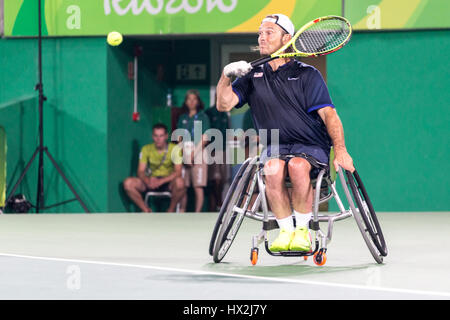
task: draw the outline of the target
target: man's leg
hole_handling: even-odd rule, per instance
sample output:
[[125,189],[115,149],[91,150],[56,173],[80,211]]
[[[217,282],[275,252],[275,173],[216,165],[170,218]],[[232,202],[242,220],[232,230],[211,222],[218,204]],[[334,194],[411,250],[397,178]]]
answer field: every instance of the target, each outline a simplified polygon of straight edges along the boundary
[[146,187],[142,180],[136,177],[130,177],[126,179],[125,179],[123,183],[124,189],[131,200],[144,212],[152,212],[152,211],[146,204],[143,199],[142,194],[146,189]]
[[182,178],[184,182],[184,186],[186,190],[181,198],[180,203],[180,212],[185,212],[187,207],[187,191],[191,184],[191,177],[192,167],[190,166],[186,166],[185,164],[182,169]]
[[217,195],[216,192],[217,188],[218,178],[216,174],[218,165],[215,163],[213,163],[208,165],[208,181],[207,185],[206,190],[208,190],[208,196],[209,200],[208,207],[209,211],[212,212],[216,211],[218,203]]
[[289,175],[291,179],[292,187],[292,204],[294,210],[300,213],[306,214],[312,212],[313,190],[310,179],[311,164],[307,160],[297,157],[290,160],[288,164]]
[[207,185],[207,166],[206,161],[202,163],[193,165],[192,172],[192,184],[194,188],[195,196],[195,212],[201,212],[203,207],[204,199],[204,189]]
[[180,201],[180,212],[183,213],[186,211],[187,205],[187,192],[185,192]]
[[271,159],[264,165],[265,180],[266,194],[271,210],[274,214],[277,220],[277,222],[280,228],[280,232],[277,238],[272,243],[270,247],[270,251],[287,251],[294,234],[294,230],[293,224],[291,207],[287,189],[285,183],[285,175],[286,177],[285,168],[285,161],[278,159]]
[[292,186],[292,204],[296,221],[296,227],[294,239],[291,241],[290,250],[307,251],[311,250],[311,241],[309,233],[309,222],[312,216],[313,190],[310,179],[310,174],[311,166],[308,161],[299,157],[297,157],[290,160],[288,164],[289,175],[290,175]]
[[185,183],[183,178],[179,177],[178,177],[172,181],[170,187],[170,188],[172,195],[171,202],[167,212],[175,212],[177,204],[181,201],[184,196],[186,192]]
[[195,212],[201,212],[203,206],[204,198],[204,192],[203,187],[194,187],[195,197]]

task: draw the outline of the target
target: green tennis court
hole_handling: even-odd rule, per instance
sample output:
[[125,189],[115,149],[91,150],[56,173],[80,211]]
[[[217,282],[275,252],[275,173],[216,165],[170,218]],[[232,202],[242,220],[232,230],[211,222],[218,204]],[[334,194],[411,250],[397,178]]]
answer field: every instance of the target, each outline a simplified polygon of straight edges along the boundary
[[33,215],[0,216],[0,299],[188,299],[343,299],[448,299],[450,295],[450,279],[448,275],[450,260],[445,248],[450,245],[445,226],[450,222],[450,212],[436,213],[379,213],[391,252],[382,265],[376,264],[366,247],[353,219],[336,223],[334,240],[329,247],[327,265],[318,268],[312,261],[295,258],[272,257],[262,251],[257,266],[250,265],[249,254],[251,236],[258,232],[261,225],[251,220],[245,220],[232,248],[222,263],[214,264],[208,253],[209,237],[216,218],[215,213],[187,214],[163,214]]

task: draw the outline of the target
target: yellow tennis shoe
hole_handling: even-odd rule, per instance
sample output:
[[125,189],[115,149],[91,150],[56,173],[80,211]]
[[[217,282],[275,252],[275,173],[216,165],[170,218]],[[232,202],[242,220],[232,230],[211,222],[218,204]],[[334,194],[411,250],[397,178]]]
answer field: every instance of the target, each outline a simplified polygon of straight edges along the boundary
[[311,251],[312,247],[311,240],[311,236],[309,231],[308,228],[304,227],[297,227],[294,232],[294,235],[291,242],[290,241],[289,250],[294,251],[302,251],[307,252]]
[[269,248],[272,252],[288,251],[291,241],[292,240],[294,235],[294,231],[288,231],[284,229],[281,229],[279,234],[277,238],[274,240]]

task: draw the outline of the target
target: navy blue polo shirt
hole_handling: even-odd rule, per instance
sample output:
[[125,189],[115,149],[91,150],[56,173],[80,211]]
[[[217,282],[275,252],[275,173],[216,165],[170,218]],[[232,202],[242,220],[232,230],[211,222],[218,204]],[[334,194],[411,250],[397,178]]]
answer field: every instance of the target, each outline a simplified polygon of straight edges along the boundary
[[[246,76],[236,79],[232,84],[232,88],[239,98],[239,103],[234,107],[239,108],[248,103],[250,107],[255,125],[258,130],[265,129],[279,129],[279,144],[302,144],[308,146],[318,146],[328,155],[331,145],[331,139],[322,120],[317,112],[318,109],[329,106],[334,108],[326,85],[319,71],[311,66],[295,60],[291,60],[274,71],[268,63],[253,69]],[[270,140],[270,130],[266,135]]]

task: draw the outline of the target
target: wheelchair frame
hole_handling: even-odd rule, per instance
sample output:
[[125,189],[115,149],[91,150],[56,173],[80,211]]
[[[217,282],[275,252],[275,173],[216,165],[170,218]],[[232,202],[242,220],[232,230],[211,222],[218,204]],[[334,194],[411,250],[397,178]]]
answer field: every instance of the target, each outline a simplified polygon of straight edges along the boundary
[[[383,257],[387,256],[387,248],[381,228],[370,200],[359,176],[356,170],[352,173],[342,169],[337,172],[350,208],[346,210],[336,190],[336,181],[332,181],[328,167],[321,167],[317,179],[311,181],[314,189],[313,216],[310,222],[310,230],[314,232],[314,248],[311,252],[291,251],[273,252],[269,249],[268,238],[268,231],[279,228],[274,215],[269,211],[263,178],[263,166],[258,157],[248,159],[243,163],[231,184],[220,211],[210,242],[209,252],[213,257],[214,262],[218,263],[225,257],[237,233],[244,217],[263,222],[262,231],[257,235],[253,236],[250,257],[251,262],[254,266],[258,260],[259,246],[264,241],[266,251],[272,256],[302,256],[306,260],[308,256],[313,256],[315,265],[325,265],[327,246],[331,241],[334,223],[353,216],[368,248],[377,263],[383,263]],[[335,199],[340,212],[335,214],[319,214],[319,205],[330,200],[331,198]],[[327,222],[328,226],[326,234],[320,229],[320,222]],[[329,194],[322,196],[320,191],[325,186]]]

